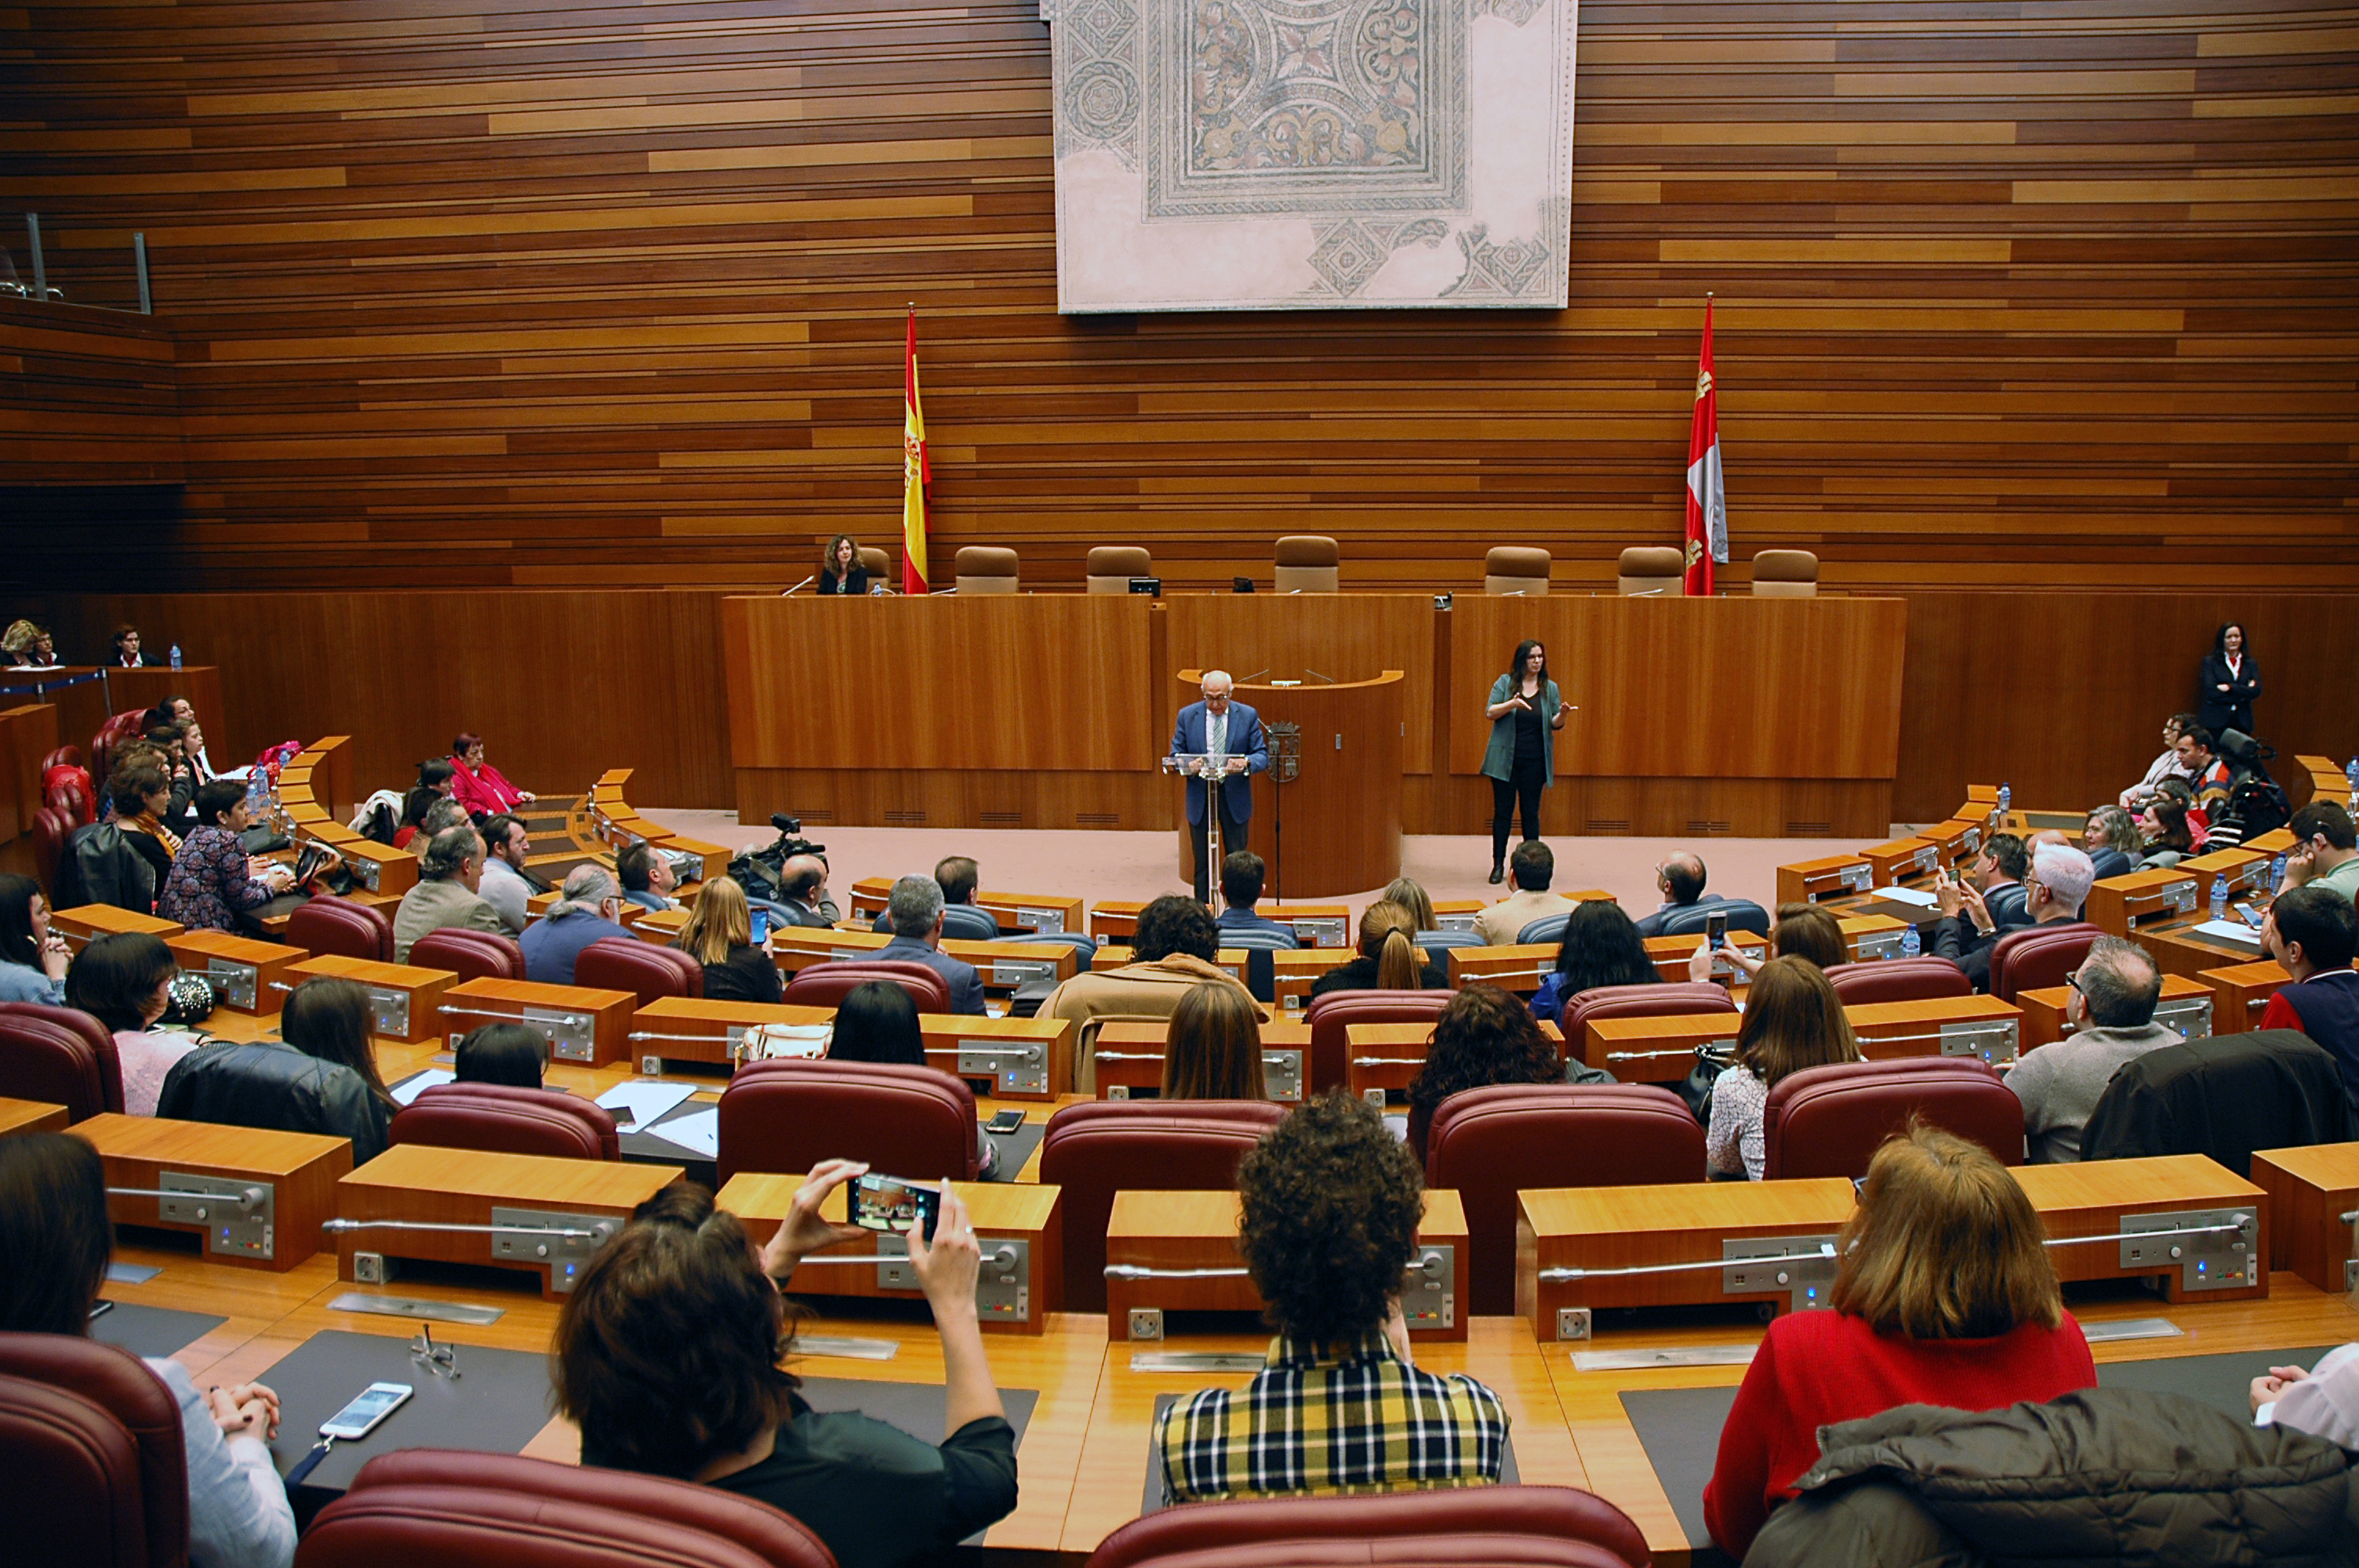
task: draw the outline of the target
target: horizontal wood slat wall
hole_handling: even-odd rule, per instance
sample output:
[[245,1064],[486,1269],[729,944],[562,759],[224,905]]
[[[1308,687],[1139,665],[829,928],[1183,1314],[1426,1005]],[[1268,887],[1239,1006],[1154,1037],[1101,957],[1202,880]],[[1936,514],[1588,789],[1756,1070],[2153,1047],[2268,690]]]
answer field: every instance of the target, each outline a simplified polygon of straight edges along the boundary
[[[63,588],[784,586],[828,533],[897,533],[900,341],[907,302],[919,308],[940,562],[962,543],[1014,544],[1033,584],[1071,584],[1090,544],[1142,543],[1173,584],[1267,575],[1280,533],[1330,532],[1358,587],[1471,587],[1498,542],[1551,547],[1561,583],[1599,583],[1622,545],[1673,538],[1678,526],[1701,299],[1718,290],[1721,408],[1738,565],[1755,549],[1816,549],[1828,583],[1861,587],[2359,584],[2352,548],[2359,383],[2359,39],[2346,13],[2273,0],[1592,2],[1583,10],[1565,312],[1060,319],[1054,309],[1047,32],[1030,5],[40,5],[0,13],[8,126],[0,211],[43,212],[52,281],[89,303],[125,304],[133,231],[144,232],[160,313],[96,376],[45,351],[12,306],[0,353],[25,379],[0,406],[20,479],[185,479],[175,548],[121,559],[92,529],[81,549],[27,551],[38,506],[0,518],[0,569]],[[27,409],[55,417],[59,445],[26,429]]]

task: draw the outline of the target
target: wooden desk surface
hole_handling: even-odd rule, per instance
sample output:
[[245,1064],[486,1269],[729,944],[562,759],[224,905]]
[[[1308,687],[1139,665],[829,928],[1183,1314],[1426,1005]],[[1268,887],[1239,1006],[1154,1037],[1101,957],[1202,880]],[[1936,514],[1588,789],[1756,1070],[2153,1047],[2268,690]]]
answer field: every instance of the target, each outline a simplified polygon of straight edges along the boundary
[[0,1097],[0,1136],[15,1133],[36,1131],[62,1131],[68,1127],[68,1110],[64,1106]]

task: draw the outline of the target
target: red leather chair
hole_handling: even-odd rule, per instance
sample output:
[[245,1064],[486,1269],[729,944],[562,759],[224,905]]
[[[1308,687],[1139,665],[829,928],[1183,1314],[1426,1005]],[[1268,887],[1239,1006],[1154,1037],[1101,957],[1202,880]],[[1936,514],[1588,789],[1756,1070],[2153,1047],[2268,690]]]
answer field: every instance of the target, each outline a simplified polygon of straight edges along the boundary
[[394,961],[395,939],[391,921],[377,908],[329,894],[313,897],[294,910],[286,932],[287,944],[319,957],[335,955],[362,960],[390,963]]
[[31,833],[33,838],[36,872],[47,896],[54,894],[58,884],[58,871],[66,840],[77,827],[61,814],[45,806],[36,810],[33,816]]
[[1138,1101],[1082,1102],[1060,1108],[1049,1119],[1041,1146],[1040,1181],[1062,1187],[1065,1312],[1103,1313],[1105,1309],[1105,1233],[1116,1191],[1214,1191],[1234,1187],[1236,1166],[1245,1152],[1285,1119],[1286,1108],[1266,1101]]
[[1086,1568],[1250,1568],[1271,1564],[1345,1563],[1476,1563],[1487,1568],[1645,1568],[1652,1561],[1637,1525],[1613,1505],[1585,1490],[1547,1486],[1506,1486],[1427,1490],[1366,1497],[1293,1498],[1182,1505],[1138,1518],[1105,1539],[1088,1560]]
[[147,709],[142,708],[114,714],[104,721],[92,741],[90,770],[94,794],[104,787],[115,748],[145,734]]
[[173,1394],[133,1354],[111,1345],[65,1335],[0,1333],[0,1508],[7,1509],[8,1560],[29,1564],[75,1564],[79,1568],[180,1568],[187,1563],[188,1484],[180,1413]]
[[807,966],[789,979],[781,998],[788,1004],[835,1008],[858,985],[871,981],[896,982],[910,992],[919,1012],[947,1013],[951,1010],[948,985],[940,973],[922,964],[908,961],[837,960]]
[[719,1103],[717,1175],[723,1184],[741,1172],[802,1173],[827,1157],[866,1161],[876,1172],[918,1179],[975,1180],[979,1168],[979,1128],[973,1090],[962,1080],[934,1067],[846,1061],[778,1059],[752,1063],[736,1071]]
[[611,1161],[620,1159],[618,1131],[611,1113],[587,1099],[557,1091],[475,1083],[450,1083],[428,1087],[390,1120],[387,1145],[410,1143],[496,1152]]
[[79,768],[82,767],[82,755],[80,748],[67,743],[55,749],[42,759],[40,766],[45,775],[52,767],[66,766]]
[[411,966],[456,973],[462,981],[476,979],[526,979],[526,965],[519,946],[512,937],[454,926],[430,931],[412,945],[408,961]]
[[1704,1130],[1680,1098],[1654,1085],[1504,1085],[1466,1090],[1447,1098],[1438,1108],[1428,1134],[1427,1185],[1460,1192],[1473,1252],[1469,1271],[1472,1301],[1460,1310],[1484,1316],[1514,1314],[1517,1191],[1526,1188],[1587,1187],[1701,1182],[1707,1177]]
[[701,998],[703,988],[702,966],[685,951],[629,937],[608,937],[590,945],[577,955],[574,984],[583,987],[634,992],[642,1007],[667,997]]
[[1586,1022],[1592,1019],[1671,1016],[1735,1011],[1729,991],[1713,983],[1682,981],[1594,988],[1568,999],[1560,1026],[1571,1055],[1579,1055]]
[[2079,968],[2103,930],[2086,922],[2066,922],[2016,930],[2000,938],[1992,950],[1990,967],[1990,994],[2013,1004],[2022,990],[2060,986]]
[[1307,1093],[1343,1087],[1347,1082],[1348,1026],[1354,1023],[1433,1022],[1457,993],[1447,989],[1429,990],[1349,989],[1333,991],[1312,999],[1303,1017],[1311,1029]]
[[2025,1130],[2021,1103],[1993,1067],[1974,1058],[1918,1057],[1811,1067],[1788,1075],[1770,1089],[1764,1113],[1764,1179],[1864,1175],[1876,1148],[1916,1119],[1983,1145],[2007,1166],[2025,1163]]
[[119,1054],[112,1035],[98,1020],[78,1010],[31,1003],[0,1003],[0,1097],[65,1105],[70,1123],[104,1112],[121,1113],[125,1109]]
[[1843,1006],[1886,1002],[1930,1000],[1972,995],[1972,982],[1953,962],[1937,956],[1854,962],[1838,965],[1824,971]]
[[658,1476],[485,1453],[411,1449],[384,1454],[364,1465],[344,1495],[321,1510],[299,1545],[297,1568],[614,1568],[658,1563],[676,1568],[835,1568],[835,1559],[815,1534],[778,1509],[718,1488]]
[[43,803],[68,816],[73,827],[83,826],[95,819],[94,793],[88,772],[77,763],[45,768],[41,777]]

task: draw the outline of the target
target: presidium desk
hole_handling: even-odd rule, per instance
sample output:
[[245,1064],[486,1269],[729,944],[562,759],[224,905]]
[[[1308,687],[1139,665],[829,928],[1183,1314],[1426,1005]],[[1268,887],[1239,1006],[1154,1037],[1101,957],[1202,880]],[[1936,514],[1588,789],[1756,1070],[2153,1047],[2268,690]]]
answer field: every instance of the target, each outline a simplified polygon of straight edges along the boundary
[[[1183,826],[1180,785],[1159,770],[1180,705],[1197,697],[1182,672],[1224,668],[1268,721],[1397,671],[1397,771],[1372,760],[1341,810],[1398,808],[1373,835],[1485,832],[1493,802],[1480,766],[1491,730],[1483,708],[1520,639],[1541,639],[1570,716],[1555,744],[1557,782],[1543,799],[1544,833],[1881,838],[1888,829],[1898,741],[1907,605],[1896,598],[1672,599],[1607,596],[1459,597],[1445,610],[1428,593],[1101,595],[1042,593],[984,597],[731,597],[723,600],[722,626],[739,819],[752,824],[787,811],[815,838],[834,825],[1174,830]],[[1288,899],[1318,898],[1379,886],[1391,872],[1322,886],[1310,849],[1313,807],[1285,802]],[[1256,776],[1251,847],[1269,855],[1273,784]],[[1306,769],[1321,716],[1304,711]]]

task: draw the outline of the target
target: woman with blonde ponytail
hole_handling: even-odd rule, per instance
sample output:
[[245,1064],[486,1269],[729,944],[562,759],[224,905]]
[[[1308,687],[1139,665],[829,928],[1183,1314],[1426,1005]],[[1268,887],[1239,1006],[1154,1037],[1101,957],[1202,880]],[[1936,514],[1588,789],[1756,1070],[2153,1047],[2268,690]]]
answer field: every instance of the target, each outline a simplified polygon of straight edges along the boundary
[[1358,957],[1324,974],[1312,987],[1313,997],[1342,989],[1439,989],[1448,988],[1447,971],[1413,942],[1417,917],[1401,904],[1386,899],[1372,905],[1362,917],[1359,931]]

